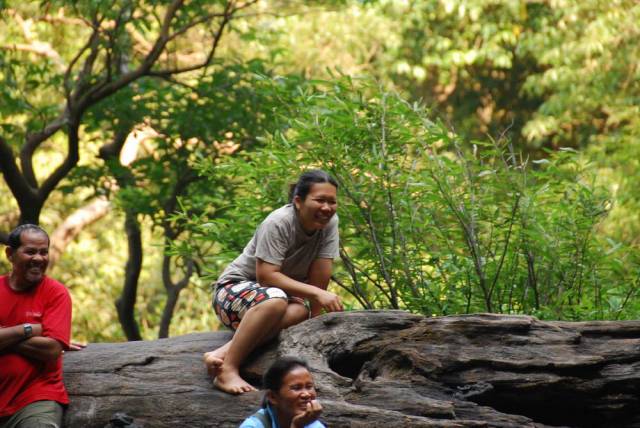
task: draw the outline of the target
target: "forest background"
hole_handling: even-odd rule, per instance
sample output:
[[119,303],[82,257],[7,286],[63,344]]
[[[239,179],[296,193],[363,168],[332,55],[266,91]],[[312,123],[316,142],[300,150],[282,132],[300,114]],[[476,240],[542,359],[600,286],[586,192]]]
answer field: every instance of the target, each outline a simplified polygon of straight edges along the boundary
[[[67,284],[73,296],[75,340],[106,341],[161,337],[219,328],[210,305],[209,284],[246,243],[263,216],[286,201],[287,185],[306,167],[328,169],[340,182],[341,255],[331,286],[342,295],[348,308],[400,308],[431,316],[477,312],[531,314],[543,319],[634,319],[639,317],[640,253],[640,168],[640,4],[634,0],[408,0],[296,2],[284,1],[57,0],[32,2],[1,0],[0,14],[0,242],[18,222],[40,222],[52,235],[50,275]],[[6,273],[10,266],[3,258],[0,269]]]

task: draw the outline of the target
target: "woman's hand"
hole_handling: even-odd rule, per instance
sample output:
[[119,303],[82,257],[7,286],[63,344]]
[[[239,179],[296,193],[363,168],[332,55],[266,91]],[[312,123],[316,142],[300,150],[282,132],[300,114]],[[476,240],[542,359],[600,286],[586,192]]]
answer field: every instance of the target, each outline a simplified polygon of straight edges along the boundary
[[304,413],[300,413],[294,417],[291,423],[291,428],[303,428],[307,425],[318,419],[322,411],[322,407],[318,400],[312,400],[307,403],[307,408]]
[[340,298],[336,295],[332,293],[322,289],[316,288],[314,295],[311,299],[313,304],[314,303],[321,307],[323,309],[329,312],[343,311],[343,307]]

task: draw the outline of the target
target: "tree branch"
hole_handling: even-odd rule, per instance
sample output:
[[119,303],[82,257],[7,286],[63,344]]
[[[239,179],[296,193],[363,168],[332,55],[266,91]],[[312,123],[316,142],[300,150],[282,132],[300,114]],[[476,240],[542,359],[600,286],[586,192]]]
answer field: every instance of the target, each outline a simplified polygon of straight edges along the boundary
[[56,65],[63,69],[65,68],[65,64],[61,57],[58,53],[48,42],[35,41],[29,44],[15,43],[10,45],[6,45],[0,46],[0,49],[20,51],[33,53],[40,56],[51,59]]
[[51,239],[49,255],[49,268],[53,267],[57,262],[71,241],[86,227],[103,217],[109,212],[110,206],[110,202],[102,197],[96,199],[87,205],[81,207],[63,221],[55,230],[51,235]]
[[496,285],[501,272],[510,242],[511,237],[513,228],[515,221],[517,211],[519,206],[519,202],[521,197],[521,193],[518,193],[513,207],[512,209],[509,227],[503,250],[498,266],[495,273],[494,278],[489,291],[489,295],[492,295],[494,289]]
[[[93,33],[87,42],[77,53],[74,57],[69,64],[65,73],[64,80],[64,84],[65,92],[68,104],[71,104],[71,89],[70,85],[71,73],[76,64],[80,58],[88,49],[92,49],[92,55],[95,50],[97,50],[97,43],[99,34],[97,29],[94,29]],[[80,82],[83,76],[82,71],[78,77],[77,81]],[[85,62],[85,68],[86,66],[86,60]]]
[[61,165],[46,179],[38,190],[37,194],[42,204],[43,203],[60,182],[77,164],[79,160],[79,122],[74,118],[68,125],[68,151],[67,156]]
[[[148,74],[149,76],[163,77],[198,70],[207,67],[211,63],[223,34],[224,29],[231,19],[232,15],[241,8],[230,10],[232,2],[230,0],[227,5],[223,14],[218,15],[224,17],[214,36],[212,45],[205,60],[198,64],[180,68],[161,70],[154,71],[150,70]],[[177,35],[177,33],[171,36],[172,38]],[[249,5],[255,3],[253,0]],[[249,6],[243,5],[243,8]]]
[[66,110],[64,113],[50,123],[42,130],[38,132],[27,134],[26,141],[20,152],[20,159],[22,170],[22,174],[31,187],[36,188],[39,186],[38,185],[33,168],[33,155],[36,149],[45,141],[66,125],[68,124],[68,115]]
[[138,282],[143,260],[141,232],[140,226],[135,214],[127,210],[125,214],[125,229],[128,241],[129,256],[125,268],[125,281],[121,295],[116,301],[116,306],[120,323],[128,340],[142,340],[137,322],[134,315],[137,292]]
[[178,299],[180,292],[187,287],[194,272],[194,261],[191,259],[187,260],[187,264],[186,271],[182,279],[176,283],[173,283],[170,272],[171,268],[171,256],[165,254],[163,258],[162,276],[164,285],[167,292],[167,300],[164,307],[159,330],[159,338],[165,338],[169,336],[169,329]]
[[122,75],[119,79],[106,83],[106,82],[96,85],[92,88],[78,100],[77,110],[82,112],[92,105],[109,96],[141,77],[147,74],[164,49],[168,41],[170,27],[171,23],[184,0],[174,0],[167,10],[163,20],[161,31],[152,48],[139,67],[133,71]]
[[[87,79],[93,69],[94,64],[99,52],[99,25],[96,25],[96,28],[92,34],[87,44],[79,52],[77,58],[79,58],[86,49],[90,49],[90,53],[84,63],[83,67],[76,80],[76,86],[75,90],[68,99],[69,106],[74,108],[77,113],[83,112],[84,108],[78,108],[76,104],[80,104],[81,95],[88,86],[87,83]],[[75,57],[68,69],[67,74],[65,77],[65,84],[68,84],[68,75],[70,75],[75,59]]]
[[36,191],[27,182],[22,175],[15,161],[15,157],[13,151],[6,141],[0,136],[0,169],[9,188],[21,209],[35,200],[37,196]]

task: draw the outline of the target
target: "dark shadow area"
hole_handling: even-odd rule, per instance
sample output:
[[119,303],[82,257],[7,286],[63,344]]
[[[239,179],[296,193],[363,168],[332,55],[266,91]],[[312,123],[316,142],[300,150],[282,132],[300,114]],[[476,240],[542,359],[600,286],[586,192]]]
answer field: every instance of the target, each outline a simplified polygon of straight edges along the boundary
[[371,359],[372,355],[368,353],[337,353],[329,357],[328,362],[329,368],[340,375],[354,380],[358,377],[365,363]]
[[522,415],[530,418],[536,422],[553,426],[564,426],[576,428],[613,428],[640,427],[640,421],[638,413],[638,398],[622,393],[618,408],[613,411],[610,405],[606,408],[602,408],[597,397],[582,395],[573,390],[557,391],[540,390],[525,394],[513,391],[492,389],[480,394],[466,397],[466,399],[480,405],[487,406],[504,413]]

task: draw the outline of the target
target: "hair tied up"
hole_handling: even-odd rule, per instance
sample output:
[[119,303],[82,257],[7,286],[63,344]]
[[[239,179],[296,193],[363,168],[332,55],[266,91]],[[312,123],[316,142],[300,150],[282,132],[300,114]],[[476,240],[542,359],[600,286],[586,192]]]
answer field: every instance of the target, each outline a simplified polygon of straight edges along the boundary
[[296,196],[300,197],[301,200],[305,200],[310,191],[313,184],[320,183],[329,183],[337,189],[339,188],[337,181],[324,170],[316,169],[312,170],[309,170],[300,175],[298,181],[289,185],[289,195],[288,200],[291,204]]

